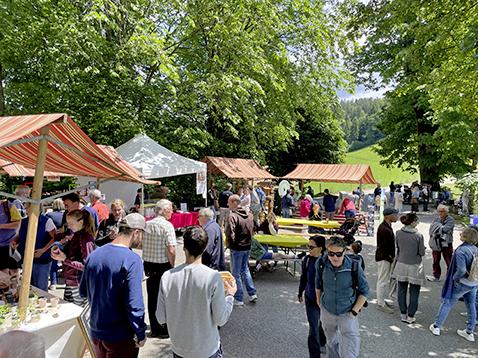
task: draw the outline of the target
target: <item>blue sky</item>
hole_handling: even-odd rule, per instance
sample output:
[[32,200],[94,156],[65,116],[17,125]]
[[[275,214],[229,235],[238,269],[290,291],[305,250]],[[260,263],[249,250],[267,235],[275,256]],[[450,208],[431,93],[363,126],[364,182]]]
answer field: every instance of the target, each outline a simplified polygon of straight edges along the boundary
[[385,92],[392,88],[388,87],[384,88],[374,91],[367,89],[362,85],[358,85],[355,94],[350,94],[342,90],[337,91],[338,96],[342,100],[352,100],[364,98],[381,98],[384,96]]

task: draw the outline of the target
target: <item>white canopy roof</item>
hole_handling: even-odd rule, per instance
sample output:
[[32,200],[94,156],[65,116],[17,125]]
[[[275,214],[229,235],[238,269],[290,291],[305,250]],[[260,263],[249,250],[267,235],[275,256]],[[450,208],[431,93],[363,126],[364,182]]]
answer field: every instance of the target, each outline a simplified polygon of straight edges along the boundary
[[171,151],[157,143],[145,134],[140,134],[123,144],[116,149],[119,154],[132,166],[143,174],[147,178],[162,178],[195,173],[206,172],[207,168],[206,163],[190,159],[182,156]]

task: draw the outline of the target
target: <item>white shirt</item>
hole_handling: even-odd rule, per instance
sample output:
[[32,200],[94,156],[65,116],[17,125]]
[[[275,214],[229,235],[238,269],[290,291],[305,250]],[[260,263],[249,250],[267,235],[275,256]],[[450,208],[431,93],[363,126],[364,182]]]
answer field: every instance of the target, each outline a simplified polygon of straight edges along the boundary
[[161,279],[156,316],[160,324],[167,323],[169,334],[171,338],[173,352],[181,357],[194,358],[203,358],[212,356],[219,349],[220,341],[218,326],[223,326],[228,320],[233,309],[233,296],[225,296],[223,281],[218,272],[201,264],[184,264],[165,272]]

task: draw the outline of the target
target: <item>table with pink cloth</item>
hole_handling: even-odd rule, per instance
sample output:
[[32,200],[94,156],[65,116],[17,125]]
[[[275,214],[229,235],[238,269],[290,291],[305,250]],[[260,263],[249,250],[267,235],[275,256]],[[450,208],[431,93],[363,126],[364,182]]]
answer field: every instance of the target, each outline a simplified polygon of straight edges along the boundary
[[170,221],[173,225],[175,229],[193,225],[198,225],[198,212],[174,212],[171,217]]

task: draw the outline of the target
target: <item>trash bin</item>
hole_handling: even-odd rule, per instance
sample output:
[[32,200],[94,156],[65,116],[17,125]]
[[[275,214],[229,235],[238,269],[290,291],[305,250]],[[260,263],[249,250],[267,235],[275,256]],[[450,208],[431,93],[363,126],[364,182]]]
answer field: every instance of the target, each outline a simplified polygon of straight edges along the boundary
[[470,215],[470,225],[477,225],[478,227],[478,215]]

